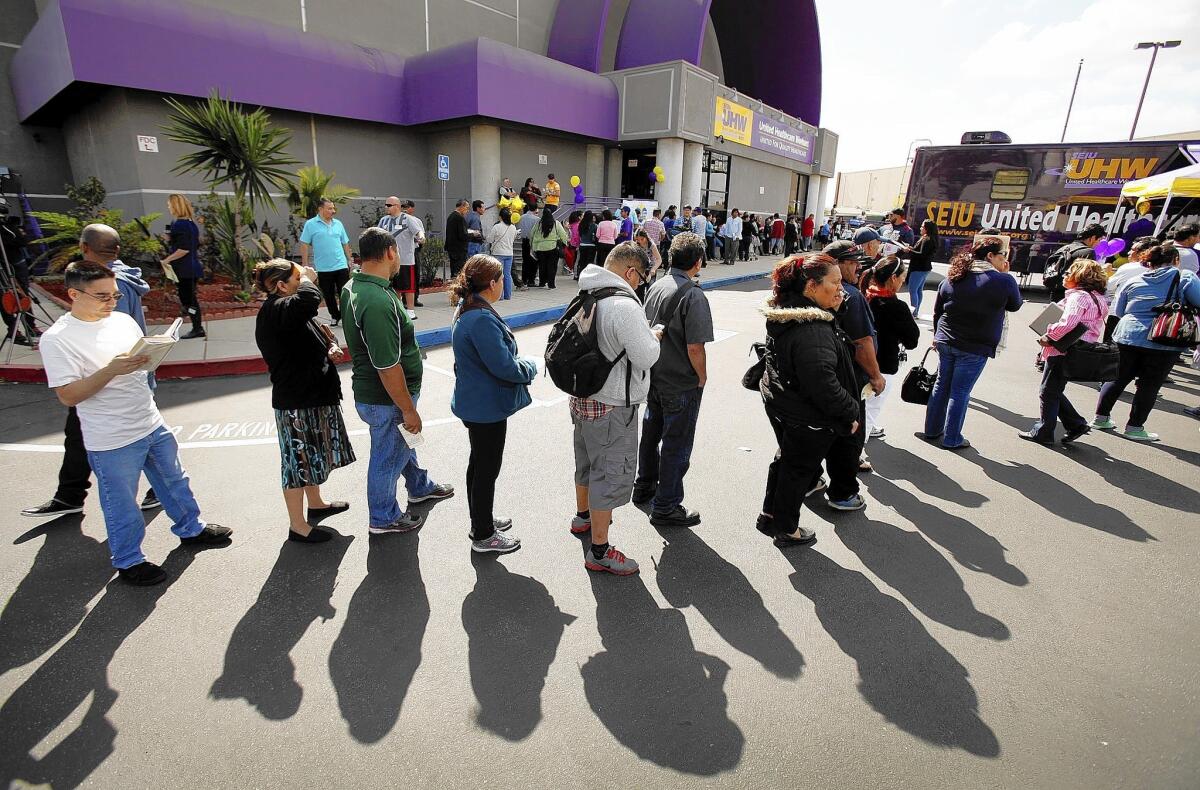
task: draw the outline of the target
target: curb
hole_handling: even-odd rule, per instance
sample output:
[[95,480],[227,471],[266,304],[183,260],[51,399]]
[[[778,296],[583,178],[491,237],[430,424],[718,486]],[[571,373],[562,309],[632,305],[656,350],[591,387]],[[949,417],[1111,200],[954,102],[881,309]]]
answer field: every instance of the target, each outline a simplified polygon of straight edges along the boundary
[[[208,360],[166,361],[156,371],[156,380],[168,380],[264,374],[268,372],[265,360],[259,355]],[[513,330],[557,320],[566,311],[567,304],[514,314],[504,319]],[[25,365],[0,365],[0,381],[16,383],[46,383],[45,370],[39,366]],[[421,348],[425,349],[449,344],[451,339],[451,327],[442,327],[436,329],[417,331],[415,337]],[[769,277],[769,271],[704,281],[700,285],[701,290],[711,290]]]

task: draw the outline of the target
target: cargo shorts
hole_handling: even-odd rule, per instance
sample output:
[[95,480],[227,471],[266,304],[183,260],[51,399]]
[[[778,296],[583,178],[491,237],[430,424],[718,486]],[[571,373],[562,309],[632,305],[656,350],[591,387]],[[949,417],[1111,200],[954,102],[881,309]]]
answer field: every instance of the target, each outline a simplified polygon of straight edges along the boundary
[[575,481],[577,485],[589,487],[589,507],[598,510],[612,510],[630,502],[636,473],[638,446],[638,404],[616,407],[598,420],[584,420],[572,414],[574,429]]

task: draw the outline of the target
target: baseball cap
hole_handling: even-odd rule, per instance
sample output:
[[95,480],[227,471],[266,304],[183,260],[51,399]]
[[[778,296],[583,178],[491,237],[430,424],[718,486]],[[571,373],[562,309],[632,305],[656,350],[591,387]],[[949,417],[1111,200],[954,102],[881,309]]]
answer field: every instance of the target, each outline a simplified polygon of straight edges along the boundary
[[874,241],[885,241],[881,235],[874,229],[869,227],[861,227],[854,235],[853,240],[855,244],[861,246]]
[[839,260],[856,259],[860,256],[861,250],[858,245],[850,241],[842,240],[831,243],[822,249],[822,253]]

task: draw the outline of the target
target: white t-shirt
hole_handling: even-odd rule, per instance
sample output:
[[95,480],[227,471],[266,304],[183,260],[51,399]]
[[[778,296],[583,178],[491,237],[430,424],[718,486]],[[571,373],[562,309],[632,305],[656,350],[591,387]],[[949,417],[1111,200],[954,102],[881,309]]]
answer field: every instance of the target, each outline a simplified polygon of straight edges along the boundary
[[513,225],[507,225],[502,221],[496,221],[489,230],[487,240],[490,245],[491,254],[497,256],[512,256],[514,241],[517,235],[518,227]]
[[397,255],[401,266],[415,266],[415,255],[418,244],[424,242],[424,230],[423,223],[415,216],[403,212],[398,216],[384,215],[377,225],[393,235],[397,242]]
[[1180,245],[1177,249],[1180,261],[1179,266],[1180,270],[1188,270],[1195,274],[1200,274],[1200,257],[1195,250]]
[[[116,355],[129,352],[144,334],[135,321],[126,314],[116,312],[97,322],[83,321],[68,313],[60,318],[41,337],[40,352],[50,388],[58,388],[90,376],[108,364]],[[148,372],[137,371],[115,377],[95,395],[79,403],[76,408],[81,424],[85,447],[90,451],[102,451],[120,448],[144,438],[164,424],[148,384]]]

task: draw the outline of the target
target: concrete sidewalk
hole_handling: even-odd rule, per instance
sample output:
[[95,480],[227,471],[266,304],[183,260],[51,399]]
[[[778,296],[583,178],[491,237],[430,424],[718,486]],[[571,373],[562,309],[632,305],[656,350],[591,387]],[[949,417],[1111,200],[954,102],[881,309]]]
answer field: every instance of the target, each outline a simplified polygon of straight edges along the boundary
[[[158,370],[158,378],[162,380],[262,373],[267,371],[254,339],[255,316],[204,322],[207,338],[180,341]],[[514,292],[513,299],[496,303],[497,310],[514,329],[555,320],[563,313],[578,291],[577,283],[568,275],[559,274],[554,290],[545,288]],[[417,338],[423,349],[449,343],[453,311],[444,292],[423,294],[424,307],[418,309]],[[767,276],[781,256],[763,256],[757,259],[728,266],[713,261],[701,272],[701,288],[712,289]],[[7,345],[0,357],[0,380],[23,382],[41,382],[45,381],[40,355],[37,350],[22,346],[14,346],[10,360]],[[62,313],[54,304],[44,299],[54,318]],[[334,331],[344,341],[343,327],[335,327]],[[329,314],[323,307],[320,314],[323,320],[329,321]],[[150,327],[150,333],[165,331],[160,327]]]

